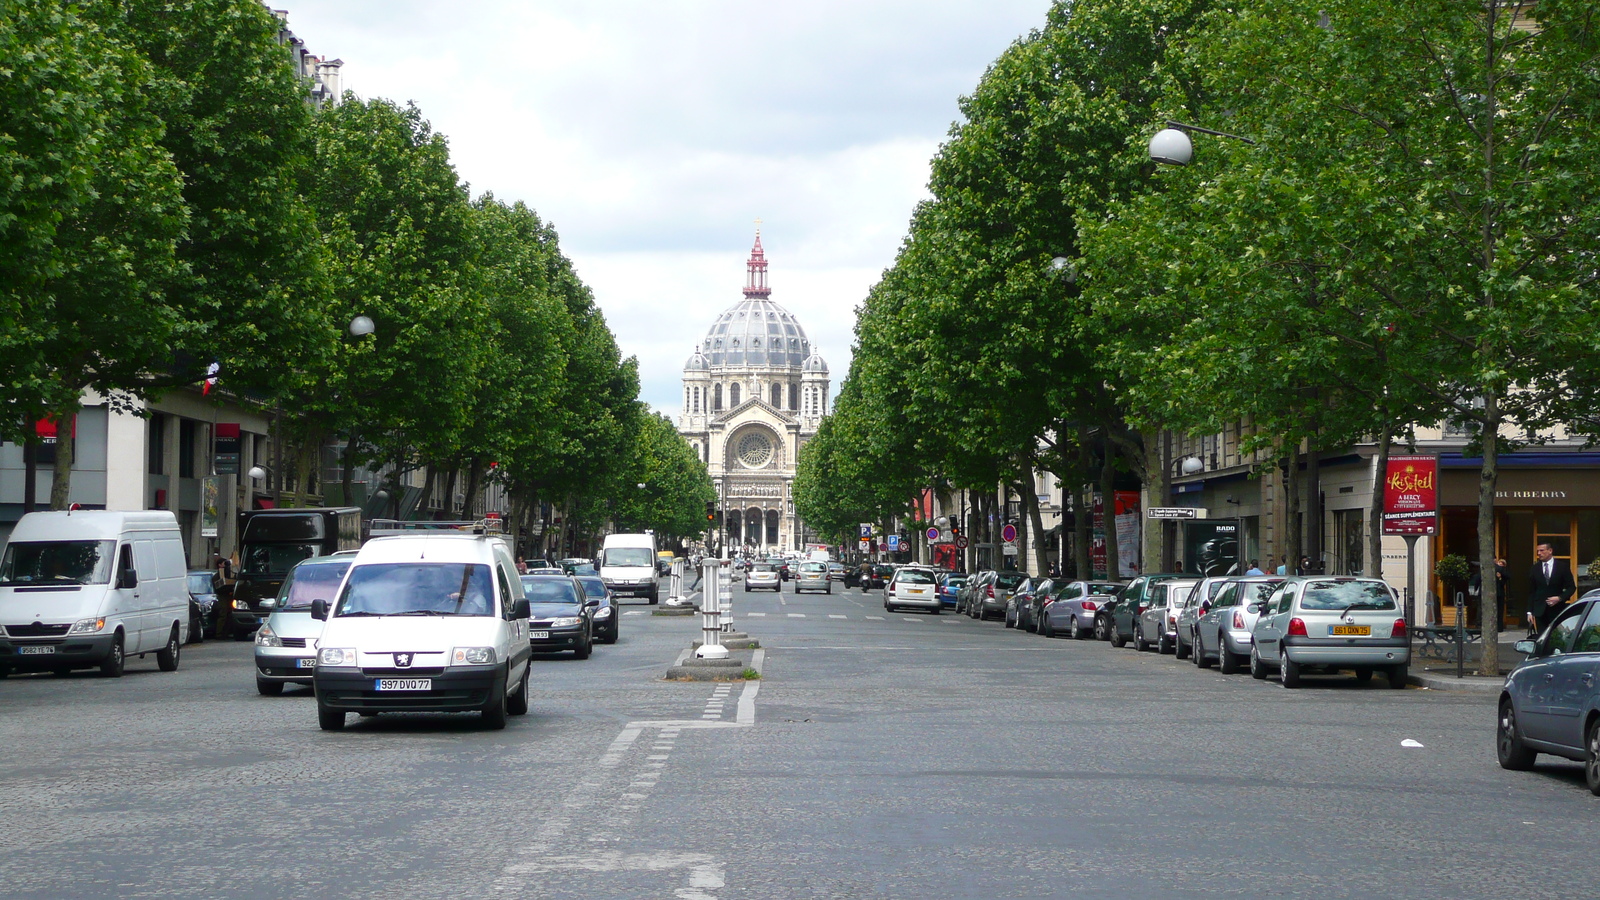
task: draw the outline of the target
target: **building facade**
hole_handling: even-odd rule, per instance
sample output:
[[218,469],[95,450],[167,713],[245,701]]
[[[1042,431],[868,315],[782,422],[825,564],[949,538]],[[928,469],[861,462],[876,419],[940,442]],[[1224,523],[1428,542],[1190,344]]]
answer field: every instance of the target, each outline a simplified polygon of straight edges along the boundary
[[729,551],[741,547],[748,553],[802,548],[808,535],[795,512],[792,489],[799,449],[815,434],[829,404],[829,370],[821,356],[814,351],[796,316],[771,299],[767,263],[758,231],[748,262],[743,298],[718,316],[683,368],[683,410],[677,428],[708,466],[722,509],[722,539]]

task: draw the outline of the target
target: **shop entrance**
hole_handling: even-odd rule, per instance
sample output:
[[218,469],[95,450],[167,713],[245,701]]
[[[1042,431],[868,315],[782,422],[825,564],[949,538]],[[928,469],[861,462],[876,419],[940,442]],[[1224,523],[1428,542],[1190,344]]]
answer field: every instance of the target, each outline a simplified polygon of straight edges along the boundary
[[[1502,629],[1516,627],[1524,621],[1531,571],[1535,558],[1534,550],[1538,543],[1550,543],[1555,557],[1568,563],[1578,583],[1578,595],[1600,586],[1600,579],[1588,576],[1587,565],[1600,557],[1600,509],[1515,509],[1496,510],[1496,554],[1507,562],[1507,589],[1501,603]],[[1467,559],[1473,572],[1477,573],[1477,510],[1473,507],[1445,507],[1441,512],[1441,533],[1435,559],[1456,553]],[[1436,623],[1454,625],[1454,596],[1444,597],[1444,585],[1435,578],[1433,604]],[[1467,597],[1467,626],[1478,627],[1479,618],[1476,598]]]

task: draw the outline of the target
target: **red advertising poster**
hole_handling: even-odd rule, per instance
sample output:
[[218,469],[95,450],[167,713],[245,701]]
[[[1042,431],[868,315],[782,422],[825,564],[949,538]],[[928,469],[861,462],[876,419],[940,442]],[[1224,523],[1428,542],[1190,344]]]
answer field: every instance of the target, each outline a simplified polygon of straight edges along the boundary
[[1383,510],[1383,533],[1393,535],[1433,535],[1437,533],[1438,459],[1432,456],[1391,456],[1388,460],[1384,483]]

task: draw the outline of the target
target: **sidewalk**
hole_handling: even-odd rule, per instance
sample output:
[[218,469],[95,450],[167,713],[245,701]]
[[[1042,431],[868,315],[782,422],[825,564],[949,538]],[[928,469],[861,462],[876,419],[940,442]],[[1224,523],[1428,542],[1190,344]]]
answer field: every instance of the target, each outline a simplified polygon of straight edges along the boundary
[[[1452,657],[1441,659],[1418,656],[1414,646],[1409,682],[1420,687],[1441,691],[1498,694],[1504,682],[1503,677],[1486,677],[1475,674],[1480,656],[1478,645],[1469,645],[1463,667],[1464,677],[1456,678],[1456,660]],[[1502,633],[1498,642],[1498,658],[1502,675],[1510,671],[1525,658],[1513,649],[1514,644],[1526,636],[1520,633],[1506,634]]]

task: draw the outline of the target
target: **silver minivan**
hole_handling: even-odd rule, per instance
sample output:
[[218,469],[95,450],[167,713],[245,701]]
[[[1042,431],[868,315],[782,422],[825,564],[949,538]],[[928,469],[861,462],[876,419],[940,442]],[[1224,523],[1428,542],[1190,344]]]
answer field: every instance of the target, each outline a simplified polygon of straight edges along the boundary
[[1304,576],[1288,578],[1276,591],[1254,626],[1251,654],[1251,675],[1265,679],[1269,669],[1276,669],[1285,688],[1297,687],[1305,670],[1313,668],[1328,671],[1353,669],[1359,682],[1369,681],[1374,671],[1384,671],[1391,688],[1403,688],[1407,682],[1410,647],[1407,627],[1393,593],[1386,581],[1370,578]]
[[1137,650],[1143,651],[1153,646],[1161,653],[1173,652],[1176,648],[1177,634],[1177,617],[1187,599],[1199,581],[1191,579],[1175,579],[1157,583],[1151,587],[1149,595],[1150,603],[1140,614],[1135,623],[1134,642]]

